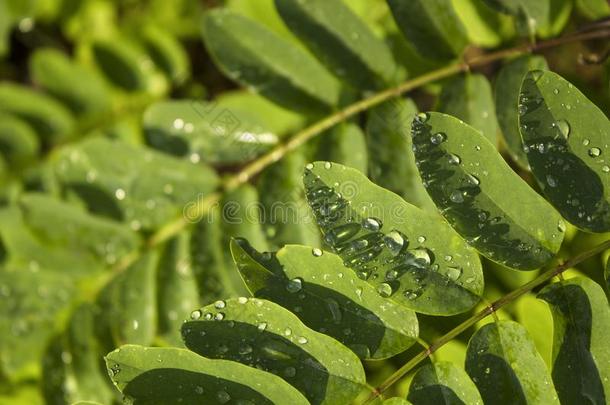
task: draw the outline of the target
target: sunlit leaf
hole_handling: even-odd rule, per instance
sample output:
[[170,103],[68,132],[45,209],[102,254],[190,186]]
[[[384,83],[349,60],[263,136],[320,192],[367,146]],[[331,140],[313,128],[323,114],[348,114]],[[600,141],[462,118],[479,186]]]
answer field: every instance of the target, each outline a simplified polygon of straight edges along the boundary
[[317,162],[308,166],[305,171],[304,182],[308,201],[316,217],[326,243],[341,256],[346,266],[351,268],[377,290],[379,294],[418,312],[440,315],[448,315],[463,312],[471,308],[477,303],[482,292],[483,280],[479,259],[474,251],[444,222],[435,214],[429,214],[407,203],[397,195],[377,186],[356,170],[331,162]]
[[499,321],[485,325],[475,333],[469,342],[466,363],[466,370],[478,388],[484,403],[523,405],[543,405],[560,404],[550,375],[543,360],[537,352],[533,342],[523,327],[516,322],[508,321]]
[[483,405],[483,402],[477,389],[466,372],[461,368],[449,362],[434,362],[418,369],[411,383],[408,396],[409,401],[417,405],[444,405],[456,404]]
[[610,122],[604,113],[571,84],[553,72],[537,70],[529,73],[523,81],[520,97],[519,118],[521,133],[527,151],[527,157],[533,173],[546,196],[560,213],[573,225],[590,232],[607,232],[610,228],[610,150],[608,144],[608,134],[610,134]]
[[291,312],[269,301],[252,298],[243,298],[219,301],[212,305],[194,311],[191,315],[192,320],[185,323],[182,328],[183,338],[187,347],[201,355],[212,358],[228,359],[246,364],[276,374],[296,388],[313,404],[328,404],[349,403],[361,390],[365,381],[364,371],[357,356],[334,339],[309,329]]
[[515,17],[518,29],[525,34],[533,36],[537,30],[549,23],[551,7],[551,0],[538,0],[534,1],[526,0],[483,0],[490,6],[501,12],[511,15]]
[[415,343],[418,333],[417,319],[414,313],[389,299],[381,297],[370,285],[356,276],[351,269],[345,267],[340,257],[333,254],[309,247],[294,245],[287,245],[275,254],[261,254],[253,249],[243,240],[237,240],[232,243],[231,248],[236,265],[253,296],[270,300],[290,310],[296,315],[310,328],[333,337],[351,349],[362,358],[370,358],[377,359],[389,357],[402,352]]
[[146,110],[143,122],[146,136],[149,144],[156,149],[178,156],[187,158],[194,163],[200,162],[226,164],[246,162],[267,151],[278,142],[278,136],[267,129],[260,117],[253,117],[244,110],[230,109],[225,108],[217,103],[211,103],[194,100],[172,100],[155,103]]
[[532,294],[527,294],[518,299],[515,304],[515,319],[525,327],[535,344],[538,352],[544,360],[550,369],[552,362],[552,342],[549,338],[553,330],[553,323],[552,316],[547,304],[537,298]]
[[187,405],[214,405],[231,402],[239,403],[245,401],[263,405],[285,403],[304,405],[309,403],[299,392],[274,375],[234,362],[207,359],[185,349],[171,348],[149,348],[133,345],[125,345],[106,355],[106,363],[113,382],[125,396],[136,404],[151,405],[161,405],[177,402]]
[[339,98],[340,88],[339,82],[333,77],[312,57],[298,47],[255,22],[227,10],[215,10],[207,14],[203,26],[203,36],[209,51],[223,71],[231,78],[254,89],[264,96],[279,104],[298,111],[320,113],[337,104]]
[[110,105],[109,93],[103,80],[100,76],[75,63],[63,52],[50,48],[36,50],[29,61],[30,73],[34,82],[67,105],[75,114],[85,114],[100,113],[109,109]]
[[467,44],[467,35],[464,27],[456,14],[451,0],[386,0],[399,27],[407,38],[423,56],[434,59],[449,59],[460,55]]
[[437,108],[438,111],[457,117],[482,133],[491,143],[495,145],[497,141],[496,133],[498,128],[492,92],[490,85],[485,76],[478,74],[467,74],[465,75],[456,77],[445,84],[439,97]]
[[487,257],[505,266],[524,270],[538,268],[552,259],[558,251],[563,239],[565,228],[561,219],[552,206],[527,185],[505,162],[490,142],[479,132],[454,117],[434,112],[419,115],[413,122],[412,134],[415,154],[421,176],[428,192],[445,218],[464,239]]
[[366,24],[357,16],[340,0],[311,0],[307,1],[291,0],[275,0],[276,7],[283,20],[295,35],[300,38],[313,54],[317,57],[337,76],[356,88],[367,90],[384,87],[395,80],[396,68],[391,52],[383,42],[373,34]]
[[523,144],[519,130],[519,112],[518,107],[521,84],[528,71],[538,69],[546,69],[548,66],[545,59],[541,56],[533,55],[526,55],[517,58],[505,64],[499,72],[495,82],[495,103],[498,122],[509,152],[512,158],[524,169],[529,169],[527,157],[523,148]]
[[53,168],[64,190],[75,194],[87,204],[89,210],[97,214],[126,222],[135,230],[153,228],[172,220],[182,213],[187,205],[196,201],[214,190],[218,181],[216,174],[211,168],[201,164],[196,165],[147,148],[131,145],[126,142],[95,138],[62,149],[56,157]]
[[577,10],[583,15],[587,18],[591,20],[595,20],[603,18],[610,16],[610,4],[605,0],[575,0],[575,5]]
[[610,354],[607,334],[610,329],[610,306],[602,288],[592,280],[583,277],[571,279],[549,285],[539,293],[539,297],[548,302],[553,314],[554,329],[553,336],[553,362],[552,375],[561,403],[570,404],[574,403],[605,404],[610,396]]

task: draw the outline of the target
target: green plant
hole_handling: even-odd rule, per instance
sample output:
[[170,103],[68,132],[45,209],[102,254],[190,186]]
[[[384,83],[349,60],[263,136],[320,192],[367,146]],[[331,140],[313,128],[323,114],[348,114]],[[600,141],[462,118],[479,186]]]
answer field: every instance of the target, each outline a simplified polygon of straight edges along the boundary
[[[342,1],[338,0],[229,0],[219,8],[189,0],[109,2],[99,0],[0,2],[0,73],[10,80],[0,83],[0,173],[2,180],[0,227],[0,404],[77,403],[344,404],[351,403],[416,404],[607,404],[610,400],[610,350],[604,336],[609,329],[610,176],[608,67],[606,62],[609,6],[604,0],[481,1],[477,0]],[[252,91],[232,90],[209,60],[229,78]],[[19,72],[20,57],[28,62],[28,75]],[[206,51],[199,44],[200,24]]]

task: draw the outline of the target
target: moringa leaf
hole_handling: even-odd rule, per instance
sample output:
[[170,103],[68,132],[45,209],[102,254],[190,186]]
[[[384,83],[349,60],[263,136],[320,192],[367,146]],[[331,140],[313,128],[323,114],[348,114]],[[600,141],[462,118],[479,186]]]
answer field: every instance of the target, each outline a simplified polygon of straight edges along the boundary
[[4,114],[0,113],[0,154],[7,162],[11,166],[18,169],[30,163],[38,156],[40,149],[40,142],[33,128],[21,119],[9,114]]
[[276,374],[296,388],[313,404],[340,404],[350,403],[362,389],[365,383],[364,371],[357,356],[334,339],[309,329],[291,312],[272,302],[255,298],[241,298],[221,301],[192,312],[190,321],[184,323],[182,329],[183,338],[187,348],[201,355],[212,358],[229,359]]
[[575,5],[580,14],[591,20],[596,20],[604,18],[610,16],[610,4],[605,0],[575,0]]
[[14,115],[31,125],[38,134],[43,145],[48,146],[65,140],[72,136],[72,132],[74,127],[74,119],[68,110],[61,104],[51,97],[24,86],[3,81],[0,85],[0,112]]
[[413,122],[412,135],[416,159],[421,176],[429,194],[452,227],[471,245],[487,257],[505,266],[523,270],[535,269],[550,261],[558,251],[564,236],[565,226],[554,208],[526,184],[504,161],[490,142],[479,132],[454,117],[434,112],[419,115]]
[[292,0],[275,0],[276,7],[280,15],[288,27],[331,72],[355,88],[365,90],[371,90],[383,88],[395,81],[397,68],[390,50],[349,7],[340,0],[310,0],[306,1]]
[[495,146],[497,142],[497,131],[498,127],[494,105],[493,97],[490,85],[485,76],[478,74],[466,74],[455,78],[446,83],[443,87],[439,99],[437,107],[437,111],[442,112],[457,117],[479,131]]
[[366,130],[367,139],[369,176],[374,183],[399,195],[408,202],[420,208],[435,211],[436,208],[424,188],[415,165],[415,158],[412,151],[411,138],[405,135],[410,129],[411,123],[417,111],[415,103],[409,99],[398,98],[385,102],[370,110],[367,117]]
[[147,25],[139,34],[139,39],[151,58],[160,70],[163,71],[172,82],[179,85],[187,80],[191,74],[189,57],[182,45],[171,33],[155,25]]
[[391,297],[394,301],[418,312],[437,315],[451,315],[467,311],[479,301],[483,287],[483,278],[478,257],[450,227],[435,214],[429,214],[407,203],[395,194],[378,187],[357,171],[338,164],[327,162],[316,162],[305,169],[304,182],[308,202],[313,211],[326,243],[344,260],[344,264],[352,269],[376,289],[381,296]]
[[[128,343],[141,344],[150,344],[155,336],[157,328],[157,303],[156,290],[157,286],[156,273],[159,257],[156,250],[145,254],[123,271],[112,279],[103,289],[98,296],[97,304],[100,315],[98,331],[99,329],[117,345]],[[111,344],[107,340],[105,344]]]
[[505,64],[499,72],[495,82],[495,103],[497,119],[509,152],[513,160],[524,169],[529,170],[529,166],[519,130],[519,113],[518,107],[521,84],[528,71],[538,69],[547,69],[548,65],[544,57],[535,55],[525,55],[514,59]]
[[409,389],[408,400],[417,405],[448,405],[455,404],[484,405],[481,397],[476,387],[466,372],[452,363],[448,362],[436,362],[420,367],[417,371],[412,381]]
[[573,403],[606,404],[610,395],[610,356],[607,333],[610,328],[610,308],[603,289],[591,279],[580,277],[548,285],[537,296],[550,304],[554,325],[552,375],[561,403],[569,404]]
[[185,349],[173,348],[150,348],[133,345],[125,345],[108,354],[105,359],[109,373],[114,383],[124,396],[135,404],[150,405],[161,405],[177,402],[187,405],[214,405],[231,402],[238,404],[246,401],[256,404],[269,405],[284,403],[304,405],[309,402],[296,390],[276,376],[235,362],[207,359]]
[[64,333],[57,336],[51,340],[43,361],[42,390],[47,403],[58,404],[63,403],[70,404],[83,400],[99,401],[101,403],[111,403],[114,396],[105,371],[99,363],[98,346],[94,334],[94,307],[90,304],[82,304],[74,310]]
[[340,83],[312,57],[294,44],[273,33],[257,23],[227,10],[216,10],[207,13],[203,27],[203,35],[207,48],[218,65],[230,78],[250,87],[276,103],[296,111],[308,113],[323,113],[338,103],[340,92]]
[[608,145],[608,134],[610,134],[610,122],[604,113],[571,84],[553,72],[537,70],[529,73],[524,80],[521,88],[519,118],[521,135],[528,151],[527,156],[534,175],[544,193],[557,210],[572,224],[588,232],[606,232],[610,230],[610,158],[610,149]]
[[183,231],[174,238],[165,243],[159,262],[157,273],[157,281],[158,329],[157,334],[162,336],[168,342],[175,346],[181,346],[181,337],[179,331],[182,322],[188,315],[193,307],[199,306],[199,295],[197,283],[191,262],[191,254],[190,250],[191,236],[187,231]]
[[397,24],[405,36],[415,47],[422,56],[432,59],[450,59],[461,54],[468,43],[466,31],[464,27],[456,14],[451,0],[386,0]]
[[269,131],[259,117],[253,118],[247,111],[223,108],[219,103],[210,103],[193,100],[168,100],[155,103],[148,108],[144,114],[143,123],[146,137],[149,144],[156,149],[181,157],[188,157],[192,163],[202,162],[217,164],[226,164],[246,162],[267,151],[278,142],[278,136],[274,133]]
[[183,211],[188,204],[212,192],[217,187],[218,179],[213,169],[201,164],[197,165],[174,158],[148,148],[132,145],[126,142],[99,138],[93,138],[64,148],[55,157],[53,167],[55,175],[59,181],[63,190],[77,195],[93,213],[129,223],[134,230],[155,228],[172,220]]
[[470,42],[479,46],[487,48],[493,48],[498,46],[509,37],[513,35],[511,31],[513,23],[511,18],[490,8],[482,0],[452,0],[453,8],[463,23]]
[[353,123],[342,123],[333,128],[320,139],[316,155],[316,159],[334,162],[353,168],[361,172],[366,173],[368,164],[368,152],[365,135],[359,126]]
[[515,17],[518,30],[528,35],[533,36],[540,28],[548,25],[551,11],[551,0],[538,0],[534,1],[528,0],[483,0],[491,7],[503,13],[511,15]]
[[269,167],[261,174],[257,184],[259,190],[261,190],[260,197],[263,212],[267,214],[262,224],[266,235],[274,249],[290,243],[314,246],[318,246],[320,242],[320,235],[312,215],[307,205],[301,183],[302,169],[306,161],[305,155],[299,149],[287,155],[282,159]]
[[521,325],[512,321],[497,321],[486,325],[479,329],[469,341],[465,368],[479,390],[484,403],[520,405],[541,405],[560,404],[552,380],[542,358],[536,351],[533,341]]
[[535,344],[538,352],[550,369],[552,362],[552,342],[549,338],[553,330],[553,323],[552,316],[547,304],[536,298],[534,294],[528,293],[515,302],[515,320],[525,327]]
[[270,300],[293,312],[309,327],[334,338],[351,349],[363,359],[382,359],[401,353],[414,344],[418,335],[418,325],[415,313],[389,299],[380,297],[370,285],[356,276],[350,269],[345,267],[340,257],[330,253],[304,246],[294,245],[287,245],[274,254],[262,254],[251,248],[247,241],[238,239],[231,242],[231,250],[236,265],[248,288],[255,297]]
[[33,81],[52,95],[63,102],[76,114],[89,114],[102,113],[110,109],[110,94],[102,77],[72,61],[65,53],[51,48],[42,48],[35,51],[29,61],[29,68]]

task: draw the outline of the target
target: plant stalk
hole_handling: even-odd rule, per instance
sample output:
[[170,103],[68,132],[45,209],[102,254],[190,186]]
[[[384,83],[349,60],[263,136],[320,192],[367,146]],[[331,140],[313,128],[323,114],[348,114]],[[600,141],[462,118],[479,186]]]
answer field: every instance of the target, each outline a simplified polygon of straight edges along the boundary
[[445,344],[452,340],[481,320],[494,313],[499,309],[514,301],[518,298],[550,280],[555,276],[559,276],[566,270],[610,248],[610,239],[572,258],[561,264],[555,268],[544,273],[513,291],[495,301],[432,343],[429,347],[412,358],[377,387],[370,395],[364,403],[364,405],[374,400],[413,369],[422,361],[431,355]]

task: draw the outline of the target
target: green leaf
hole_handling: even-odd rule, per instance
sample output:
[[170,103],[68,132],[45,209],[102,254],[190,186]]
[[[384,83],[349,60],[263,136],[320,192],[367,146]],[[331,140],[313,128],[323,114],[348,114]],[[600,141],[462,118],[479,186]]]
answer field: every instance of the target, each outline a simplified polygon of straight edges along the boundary
[[185,349],[171,348],[149,348],[133,345],[125,345],[106,355],[106,364],[113,381],[126,398],[131,399],[135,404],[150,405],[160,405],[177,402],[187,405],[215,405],[220,403],[248,401],[256,404],[267,405],[285,403],[304,405],[309,403],[299,392],[274,375],[238,363],[222,360],[213,360],[202,357]]
[[610,330],[610,306],[602,288],[592,280],[584,278],[574,278],[547,286],[537,296],[549,303],[553,316],[554,327],[553,340],[553,364],[552,375],[561,403],[569,404],[573,403],[606,404],[610,395],[610,353],[608,349],[608,330]]
[[110,95],[105,83],[100,76],[75,63],[63,52],[50,48],[42,48],[35,51],[29,61],[29,68],[33,81],[52,95],[63,102],[76,114],[88,114],[101,113],[110,109]]
[[316,217],[326,243],[341,256],[346,266],[351,268],[377,290],[379,294],[418,312],[437,315],[451,315],[466,311],[477,303],[482,293],[483,281],[479,259],[475,252],[436,214],[429,214],[407,203],[395,194],[375,185],[359,172],[341,165],[328,162],[317,162],[306,167],[304,181],[307,199]]
[[120,37],[111,39],[99,40],[92,44],[92,53],[94,61],[104,75],[110,83],[119,88],[129,92],[134,92],[138,91],[156,94],[162,93],[166,87],[165,78],[159,77],[154,67],[154,62],[137,44],[126,38]]
[[191,236],[187,231],[182,233],[165,243],[157,271],[158,334],[175,346],[181,346],[181,338],[179,332],[183,319],[187,317],[191,310],[199,304],[199,295],[197,281],[193,272],[190,248]]
[[519,93],[523,79],[530,70],[543,69],[549,68],[546,61],[542,56],[532,55],[525,55],[514,59],[505,64],[500,71],[495,81],[495,103],[498,122],[510,154],[514,161],[520,165],[523,169],[529,170],[529,166],[519,130],[519,114],[518,110],[519,98]]
[[473,335],[469,342],[466,363],[466,370],[478,388],[484,403],[520,405],[542,405],[559,404],[552,380],[542,358],[536,351],[534,344],[524,328],[516,322],[508,321],[498,321],[484,326]]
[[340,83],[332,76],[311,56],[295,45],[261,26],[255,22],[226,10],[216,10],[207,13],[203,27],[203,36],[209,51],[219,66],[230,78],[252,88],[276,103],[296,111],[311,113],[322,113],[338,103],[340,91]]
[[320,160],[335,162],[355,169],[366,174],[368,163],[368,153],[365,135],[359,126],[353,123],[343,123],[336,126],[323,135],[319,143],[316,158]]
[[596,20],[604,18],[610,16],[610,4],[605,0],[575,0],[575,5],[580,14],[591,20]]
[[402,32],[415,47],[419,53],[425,57],[433,59],[450,59],[461,54],[468,43],[467,35],[464,27],[455,12],[451,0],[387,0],[388,4],[395,19]]
[[176,84],[180,84],[186,81],[190,75],[190,61],[186,51],[180,42],[172,34],[156,25],[147,25],[139,34],[139,39],[151,58],[160,70],[165,73],[170,80]]
[[280,247],[286,244],[293,243],[314,246],[320,245],[320,235],[312,215],[308,208],[301,185],[302,169],[307,159],[299,149],[287,155],[282,159],[269,167],[261,174],[257,186],[260,191],[260,200],[265,217],[262,225],[271,245],[275,247]]
[[477,405],[483,405],[483,401],[476,387],[470,379],[467,373],[462,369],[449,362],[437,362],[423,366],[418,369],[411,383],[409,390],[408,399],[415,404],[420,405],[460,404]]
[[412,120],[417,112],[417,107],[412,100],[399,98],[385,102],[371,109],[368,113],[366,127],[368,157],[369,177],[374,183],[399,195],[408,202],[420,208],[435,211],[436,208],[423,187],[415,162],[411,142],[411,137],[405,135],[410,129]]
[[15,380],[22,378],[31,378],[38,375],[40,364],[40,360],[48,340],[53,333],[57,316],[70,304],[70,300],[77,292],[74,280],[65,274],[54,272],[44,268],[34,267],[34,271],[24,266],[23,268],[9,267],[0,268],[0,291],[2,295],[0,302],[0,311],[3,315],[0,319],[0,371],[3,375]]
[[305,124],[306,120],[304,116],[290,110],[281,107],[275,104],[258,94],[246,91],[241,90],[224,92],[216,98],[217,105],[230,111],[238,111],[243,115],[245,120],[256,122],[264,117],[264,125],[270,133],[275,133],[279,136],[283,136],[299,129]]
[[[102,333],[108,333],[116,345],[127,343],[142,344],[150,344],[155,336],[157,328],[156,319],[157,304],[156,300],[157,276],[156,271],[160,256],[154,251],[145,254],[125,270],[113,278],[100,293],[97,303],[101,315],[100,326]],[[105,340],[106,344],[112,343]]]
[[98,138],[93,138],[72,146],[63,148],[56,157],[53,165],[54,171],[64,190],[75,194],[85,202],[91,212],[129,223],[133,230],[155,228],[172,220],[196,200],[212,192],[218,184],[217,174],[210,168],[201,164],[197,165],[171,157],[147,148],[131,145],[125,142]]
[[512,19],[491,9],[482,0],[452,0],[453,8],[463,23],[468,35],[470,42],[479,46],[487,48],[493,48],[498,46],[509,37],[511,37]]
[[466,74],[455,78],[446,83],[443,87],[438,102],[437,111],[441,112],[457,117],[482,133],[493,145],[497,145],[497,133],[498,127],[491,87],[485,76],[478,74]]
[[553,207],[534,191],[511,169],[488,140],[479,132],[456,118],[439,113],[420,114],[414,121],[412,133],[415,154],[421,176],[429,194],[445,218],[464,239],[488,258],[508,267],[525,270],[535,269],[550,261],[558,251],[564,236],[563,222]]
[[551,313],[547,304],[538,299],[532,294],[528,294],[519,298],[515,303],[515,318],[519,323],[525,327],[535,344],[538,352],[544,360],[549,369],[552,363],[552,342],[549,338],[553,330],[553,322]]
[[33,193],[22,195],[15,206],[0,211],[0,233],[4,249],[8,255],[7,265],[35,270],[42,268],[64,273],[76,278],[96,274],[102,266],[114,263],[118,258],[131,253],[140,246],[140,238],[126,226],[107,219],[94,216],[71,204],[59,201],[47,195]]
[[111,403],[114,396],[106,375],[99,362],[99,348],[95,340],[94,331],[94,307],[90,304],[81,304],[73,313],[65,332],[52,340],[43,361],[42,389],[47,403],[59,404],[64,403],[71,403],[83,400],[97,401],[101,403]]
[[375,36],[366,24],[348,7],[340,0],[310,0],[306,1],[292,0],[275,0],[276,7],[281,17],[289,28],[309,49],[325,65],[337,76],[355,88],[369,90],[384,88],[389,84],[396,81],[396,66],[392,55],[385,43]]
[[408,401],[402,398],[396,397],[392,397],[394,398],[385,399],[387,400],[383,401],[383,405],[411,405],[411,402]]
[[278,142],[278,136],[267,129],[261,117],[254,117],[242,110],[224,108],[217,103],[210,103],[193,100],[169,100],[155,103],[148,108],[144,114],[143,123],[146,137],[149,144],[156,149],[181,157],[187,157],[194,163],[200,162],[226,164],[246,162],[267,151]]
[[0,114],[0,153],[10,166],[18,168],[32,162],[36,158],[39,153],[40,147],[40,142],[34,130],[24,121],[14,116],[5,114]]
[[570,83],[553,72],[536,70],[527,75],[521,88],[519,118],[522,138],[528,151],[527,155],[532,171],[544,193],[557,210],[573,225],[590,232],[606,232],[610,230],[610,159],[606,159],[610,154],[607,138],[610,133],[610,122],[603,112]]
[[219,302],[195,311],[191,315],[192,320],[185,323],[182,328],[182,332],[186,347],[203,356],[215,358],[228,359],[250,365],[279,376],[303,393],[312,404],[340,404],[350,403],[362,389],[365,382],[364,371],[357,356],[334,339],[309,329],[291,312],[271,302],[254,298],[247,299],[242,298]]
[[262,254],[252,249],[246,240],[236,240],[230,245],[235,263],[249,289],[255,297],[268,299],[294,312],[308,327],[332,337],[353,350],[360,357],[366,359],[382,359],[401,353],[414,344],[418,335],[418,325],[415,313],[389,299],[380,297],[374,289],[364,281],[359,279],[350,269],[344,266],[340,257],[320,250],[298,245],[287,245],[275,254]]
[[534,1],[528,0],[483,0],[490,6],[501,12],[515,16],[518,30],[528,35],[533,36],[540,27],[544,27],[549,23],[551,8],[551,0],[538,0]]
[[32,126],[41,138],[41,142],[46,146],[65,140],[71,135],[74,127],[74,121],[69,111],[58,102],[46,95],[35,91],[27,87],[12,83],[4,82],[0,84],[0,112],[8,113],[16,116],[23,120]]

